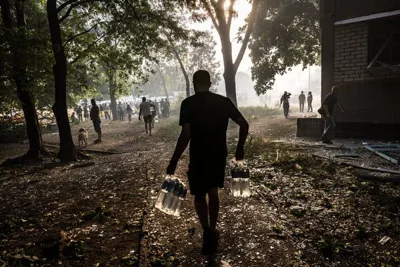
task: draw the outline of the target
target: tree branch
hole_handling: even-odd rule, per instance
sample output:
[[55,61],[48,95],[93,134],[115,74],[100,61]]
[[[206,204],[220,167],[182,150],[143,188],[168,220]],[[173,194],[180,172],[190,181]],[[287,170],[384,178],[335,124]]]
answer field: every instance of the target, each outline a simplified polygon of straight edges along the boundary
[[75,2],[79,1],[77,0],[71,0],[67,1],[60,5],[57,9],[57,13],[58,13],[63,9],[69,5],[74,3]]
[[66,6],[70,5],[66,13],[59,19],[59,23],[62,23],[70,14],[73,8],[78,7],[76,6],[82,5],[88,3],[99,1],[102,1],[100,0],[83,0],[79,2],[76,2],[79,0],[71,0],[64,3],[57,8],[57,13],[62,12],[60,11],[66,7]]
[[89,27],[89,29],[75,35],[69,38],[63,45],[64,49],[66,45],[70,42],[76,38],[85,34],[89,32],[94,28],[98,26],[98,24],[93,25],[90,29]]
[[230,4],[228,14],[227,26],[228,32],[230,32],[232,20],[234,12],[233,8],[235,1],[236,0],[229,0],[231,1]]
[[259,0],[253,0],[252,7],[252,9],[249,16],[249,20],[245,35],[243,40],[242,45],[233,66],[234,68],[235,74],[242,60],[248,44],[253,28],[254,22],[256,17]]
[[[214,16],[214,14],[213,14],[211,9],[209,3],[207,3],[207,0],[201,0],[201,2],[209,15],[209,16],[211,19],[214,26],[219,33],[220,33],[220,28]],[[216,4],[215,1],[211,0],[213,2]],[[214,8],[215,10],[215,7]]]
[[71,65],[75,63],[81,58],[83,54],[91,48],[99,41],[105,37],[106,35],[110,33],[111,32],[106,32],[104,33],[98,38],[93,42],[81,53],[70,62],[68,63]]

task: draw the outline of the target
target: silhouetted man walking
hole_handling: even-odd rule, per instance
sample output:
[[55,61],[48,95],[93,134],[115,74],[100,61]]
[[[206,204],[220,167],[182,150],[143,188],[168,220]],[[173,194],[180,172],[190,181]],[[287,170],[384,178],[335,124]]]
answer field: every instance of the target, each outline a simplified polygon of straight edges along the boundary
[[324,100],[322,106],[322,111],[320,112],[325,121],[325,126],[323,134],[321,139],[323,143],[328,144],[333,144],[332,140],[334,136],[336,125],[333,115],[335,108],[336,104],[343,113],[344,111],[339,104],[337,98],[339,87],[335,86],[333,86],[330,94],[327,95]]
[[304,111],[304,106],[306,98],[304,93],[302,90],[301,93],[299,96],[299,104],[300,112],[303,113]]
[[311,91],[309,92],[308,93],[307,99],[308,105],[308,112],[313,112],[312,101],[313,103],[313,96]]
[[[247,122],[232,102],[227,98],[213,93],[209,91],[211,85],[209,72],[202,70],[198,70],[193,77],[193,82],[195,95],[189,97],[182,102],[179,125],[183,127],[174,153],[167,169],[167,174],[174,174],[178,161],[190,141],[190,160],[188,174],[189,185],[191,194],[195,197],[194,204],[196,212],[203,230],[203,241],[202,254],[207,255],[215,254],[217,251],[219,235],[216,229],[219,209],[219,203],[218,188],[224,187],[224,182],[227,153],[226,135],[229,118],[235,121],[240,127],[239,139],[236,151],[236,159],[241,161],[244,157],[244,146],[247,136],[249,127]],[[205,197],[208,196],[208,205]]]
[[152,135],[152,123],[153,119],[151,111],[151,107],[155,107],[153,104],[147,101],[146,102],[146,97],[144,97],[142,98],[142,102],[140,105],[139,116],[139,120],[141,120],[142,115],[145,123],[145,126],[146,134]]

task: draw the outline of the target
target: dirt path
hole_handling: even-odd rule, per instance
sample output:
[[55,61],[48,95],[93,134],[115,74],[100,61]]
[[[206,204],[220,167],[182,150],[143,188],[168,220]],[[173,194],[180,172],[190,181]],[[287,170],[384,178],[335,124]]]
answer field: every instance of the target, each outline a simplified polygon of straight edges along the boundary
[[[178,218],[161,213],[153,207],[170,156],[174,148],[179,129],[176,117],[158,123],[152,137],[145,135],[142,123],[135,119],[134,123],[103,121],[104,142],[99,145],[91,145],[89,149],[118,152],[122,154],[89,154],[91,159],[72,164],[64,165],[51,161],[38,165],[0,169],[0,267],[3,262],[11,266],[121,266],[350,266],[376,265],[382,263],[392,266],[399,262],[399,245],[396,238],[400,232],[399,212],[400,196],[398,186],[382,185],[357,180],[348,168],[340,168],[333,163],[312,158],[309,154],[315,150],[310,140],[299,146],[296,141],[289,144],[274,142],[278,139],[294,140],[295,120],[276,116],[251,120],[251,141],[247,146],[249,163],[252,167],[252,197],[243,199],[231,197],[229,190],[229,180],[221,193],[221,216],[220,220],[221,240],[220,254],[214,259],[207,259],[200,256],[201,232],[192,206],[193,198],[189,195],[183,206],[182,216]],[[12,144],[1,147],[0,159],[22,154],[26,144]],[[184,179],[188,161],[187,152],[179,163],[177,174]],[[237,128],[231,127],[229,131],[229,144],[233,145],[237,136]],[[44,135],[45,143],[57,145],[58,135]],[[274,162],[278,153],[280,159],[269,167],[257,169],[253,167]],[[379,240],[386,235],[392,238],[384,245],[380,245]],[[90,142],[96,138],[91,130],[89,136]],[[87,122],[82,125],[88,128],[91,123]],[[78,127],[73,127],[73,133],[78,131]]]

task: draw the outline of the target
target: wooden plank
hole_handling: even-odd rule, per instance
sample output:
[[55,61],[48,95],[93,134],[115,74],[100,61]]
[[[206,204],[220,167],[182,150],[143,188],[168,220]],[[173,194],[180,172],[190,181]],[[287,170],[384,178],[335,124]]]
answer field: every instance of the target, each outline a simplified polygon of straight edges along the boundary
[[391,162],[395,164],[398,164],[398,160],[395,159],[383,153],[378,151],[372,147],[368,145],[364,145],[365,148],[374,153]]

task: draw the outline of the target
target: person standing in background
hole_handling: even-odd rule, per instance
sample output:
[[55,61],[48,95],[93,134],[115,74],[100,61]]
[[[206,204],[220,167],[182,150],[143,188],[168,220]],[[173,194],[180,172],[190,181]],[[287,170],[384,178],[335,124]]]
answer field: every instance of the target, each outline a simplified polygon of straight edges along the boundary
[[128,103],[126,110],[128,117],[129,123],[131,123],[131,120],[133,111],[130,105]]
[[289,110],[290,106],[289,103],[289,99],[291,95],[292,94],[288,93],[285,91],[281,98],[280,102],[280,106],[284,105],[283,106],[283,109],[285,118],[288,118]]
[[76,111],[78,116],[78,121],[82,121],[83,123],[83,118],[82,113],[83,111],[81,106],[79,105]]
[[308,112],[313,112],[312,101],[313,103],[313,96],[311,91],[309,92],[308,93],[307,99],[308,107]]
[[120,121],[123,121],[124,119],[124,110],[121,102],[119,102],[118,105],[118,112]]
[[102,141],[102,134],[100,125],[101,123],[100,116],[100,110],[97,104],[96,103],[95,99],[91,99],[92,109],[91,107],[90,114],[90,119],[92,120],[95,132],[98,134],[98,139],[93,142],[97,143],[101,143]]
[[104,118],[104,107],[101,103],[99,106],[100,114],[100,118]]
[[83,113],[84,111],[84,117],[85,121],[89,120],[89,110],[87,104],[84,106]]
[[304,113],[304,106],[306,98],[304,93],[302,90],[300,96],[299,94],[299,98],[300,112],[303,113]]
[[110,114],[109,111],[109,106],[106,104],[104,104],[104,107],[105,119],[111,120]]

